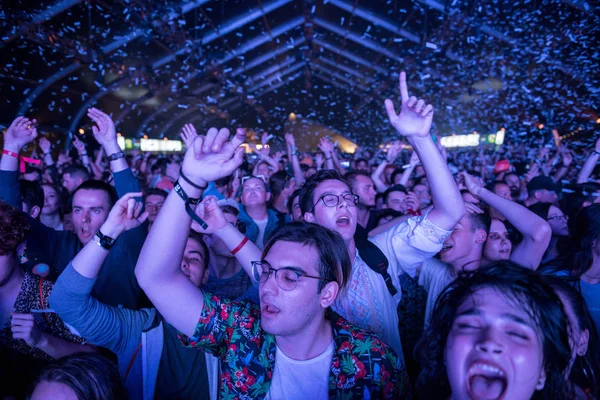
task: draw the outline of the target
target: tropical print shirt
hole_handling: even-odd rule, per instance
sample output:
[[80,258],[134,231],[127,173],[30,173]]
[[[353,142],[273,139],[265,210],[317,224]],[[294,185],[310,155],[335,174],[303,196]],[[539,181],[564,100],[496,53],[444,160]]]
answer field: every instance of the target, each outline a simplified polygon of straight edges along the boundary
[[[211,354],[221,359],[220,398],[226,400],[235,400],[264,399],[269,390],[274,368],[276,351],[275,337],[261,329],[260,307],[248,302],[234,302],[220,299],[212,294],[204,293],[204,305],[193,338],[179,332],[179,336],[184,346],[195,347]],[[410,385],[406,371],[394,352],[375,335],[356,327],[337,315],[330,317],[335,347],[329,375],[329,399],[410,399]]]

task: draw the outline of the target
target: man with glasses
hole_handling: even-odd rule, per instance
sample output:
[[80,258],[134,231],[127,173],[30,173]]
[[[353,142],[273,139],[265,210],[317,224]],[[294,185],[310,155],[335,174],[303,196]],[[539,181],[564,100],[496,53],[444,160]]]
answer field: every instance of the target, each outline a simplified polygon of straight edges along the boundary
[[271,197],[265,177],[261,175],[252,175],[242,178],[242,192],[239,218],[247,227],[246,236],[261,249],[264,247],[265,239],[269,237],[278,226],[286,222],[277,216],[277,212],[266,207]]
[[[205,137],[197,137],[186,153],[180,180],[168,197],[143,248],[136,271],[140,284],[162,315],[181,332],[181,342],[218,356],[221,361],[220,398],[286,399],[305,398],[409,398],[407,381],[401,373],[396,355],[376,337],[351,325],[342,318],[333,315],[328,320],[326,312],[346,283],[350,272],[350,262],[346,246],[336,233],[313,224],[295,223],[280,228],[273,233],[262,254],[224,218],[214,198],[207,198],[192,212],[192,206],[201,195],[208,182],[229,174],[243,162],[243,150],[239,148],[246,135],[241,129],[232,140],[228,142],[229,130],[211,128]],[[193,217],[195,229],[218,234],[246,269],[252,264],[252,274],[260,283],[260,307],[245,302],[231,302],[201,291],[187,280],[178,264]]]
[[429,134],[434,108],[421,100],[408,96],[405,73],[400,73],[400,89],[402,97],[402,109],[398,116],[391,101],[386,100],[386,107],[391,124],[401,136],[405,136],[418,154],[430,182],[435,205],[428,214],[410,219],[370,239],[378,247],[388,260],[387,268],[383,265],[380,271],[376,271],[368,266],[357,250],[355,236],[358,220],[358,199],[349,186],[335,171],[321,171],[306,182],[300,203],[305,221],[316,223],[338,232],[345,241],[352,261],[352,275],[346,289],[333,305],[334,310],[351,322],[380,334],[382,339],[401,356],[402,349],[398,326],[397,308],[401,297],[400,275],[406,273],[413,279],[420,264],[437,253],[441,248],[444,241],[464,213],[464,203],[448,167]]

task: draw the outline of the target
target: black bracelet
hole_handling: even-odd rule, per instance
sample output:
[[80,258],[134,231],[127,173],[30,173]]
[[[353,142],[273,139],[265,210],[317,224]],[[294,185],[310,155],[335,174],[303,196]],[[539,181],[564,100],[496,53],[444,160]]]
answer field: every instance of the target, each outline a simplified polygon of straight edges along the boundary
[[84,153],[80,154],[80,157],[87,156],[88,156],[88,153]]
[[191,204],[197,205],[196,204],[200,203],[201,199],[190,198],[185,191],[181,187],[178,182],[176,182],[173,190],[176,192],[185,203],[185,209],[188,214],[192,219],[192,220],[196,222],[200,225],[202,229],[206,229],[209,227],[204,220],[197,216],[195,212],[191,208]]
[[599,152],[595,150],[592,151],[595,153],[595,154],[600,156],[600,152]]
[[208,186],[209,185],[201,186],[200,186],[191,181],[188,177],[187,178],[183,172],[182,167],[180,170],[180,177],[184,179],[183,180],[195,188],[201,190],[205,190]]

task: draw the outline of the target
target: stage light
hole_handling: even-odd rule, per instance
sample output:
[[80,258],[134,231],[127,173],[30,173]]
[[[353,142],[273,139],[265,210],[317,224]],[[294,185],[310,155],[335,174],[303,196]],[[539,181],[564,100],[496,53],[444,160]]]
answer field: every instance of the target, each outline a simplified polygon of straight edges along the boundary
[[539,128],[540,130],[544,128],[544,124],[539,124],[538,126],[538,130]]
[[292,112],[289,115],[289,119],[290,121],[294,121],[296,118],[296,114]]
[[600,124],[600,119],[599,117],[596,121],[597,124]]
[[82,136],[85,132],[83,128],[80,128],[79,131],[79,132]]

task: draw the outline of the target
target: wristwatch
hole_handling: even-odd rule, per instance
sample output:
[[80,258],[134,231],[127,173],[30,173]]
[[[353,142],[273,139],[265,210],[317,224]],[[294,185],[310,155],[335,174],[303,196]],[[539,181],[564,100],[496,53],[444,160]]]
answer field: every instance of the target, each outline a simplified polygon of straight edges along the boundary
[[114,161],[125,157],[125,153],[122,151],[115,153],[109,156],[110,161]]
[[99,229],[94,236],[93,239],[96,244],[100,247],[108,251],[111,249],[115,242],[115,239],[112,238],[103,234]]

